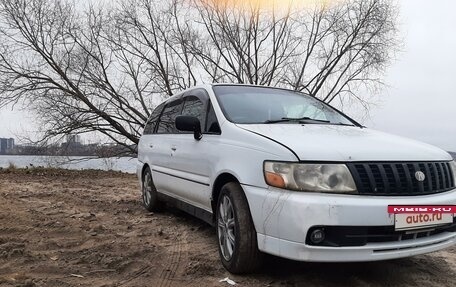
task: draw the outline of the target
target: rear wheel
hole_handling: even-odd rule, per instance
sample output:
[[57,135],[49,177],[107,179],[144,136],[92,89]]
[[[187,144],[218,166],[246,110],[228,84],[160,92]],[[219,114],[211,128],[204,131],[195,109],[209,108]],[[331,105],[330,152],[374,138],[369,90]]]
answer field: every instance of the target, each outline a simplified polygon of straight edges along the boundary
[[145,208],[149,211],[155,211],[159,210],[162,204],[161,203],[158,199],[157,191],[153,182],[151,171],[149,167],[146,167],[146,170],[144,171],[142,185],[142,201]]
[[261,266],[262,258],[262,254],[258,249],[257,240],[257,236],[250,213],[248,204],[241,186],[238,183],[232,182],[226,184],[222,187],[217,206],[217,223],[217,234],[219,254],[223,265],[229,272],[237,274],[252,272],[256,270]]

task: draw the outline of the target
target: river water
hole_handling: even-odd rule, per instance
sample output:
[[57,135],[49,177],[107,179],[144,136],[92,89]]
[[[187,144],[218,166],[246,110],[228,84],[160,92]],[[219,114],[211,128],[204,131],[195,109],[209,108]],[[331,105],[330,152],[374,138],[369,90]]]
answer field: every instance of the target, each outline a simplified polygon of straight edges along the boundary
[[82,157],[48,156],[24,156],[0,155],[0,167],[6,168],[11,164],[19,168],[31,167],[32,166],[37,167],[39,166],[81,170],[82,169],[88,169],[111,170],[120,171],[128,173],[135,173],[137,159],[129,157],[111,158]]

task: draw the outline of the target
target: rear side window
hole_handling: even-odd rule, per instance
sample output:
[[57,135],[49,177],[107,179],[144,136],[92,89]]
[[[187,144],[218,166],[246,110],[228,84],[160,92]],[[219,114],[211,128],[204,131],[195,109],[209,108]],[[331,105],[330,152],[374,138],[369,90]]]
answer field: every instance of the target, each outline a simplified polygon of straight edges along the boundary
[[202,126],[202,130],[204,131],[204,127],[205,119],[206,115],[204,107],[204,104],[198,97],[194,96],[189,96],[185,98],[185,100],[182,111],[182,115],[188,116],[192,116],[198,118]]
[[144,129],[144,133],[145,135],[149,134],[153,134],[155,132],[155,128],[159,118],[164,106],[164,103],[158,105],[153,111],[146,124]]
[[168,103],[165,107],[163,111],[158,124],[157,133],[178,133],[178,132],[175,126],[175,118],[179,115],[181,114],[182,106],[182,101],[181,99],[177,99],[173,101]]

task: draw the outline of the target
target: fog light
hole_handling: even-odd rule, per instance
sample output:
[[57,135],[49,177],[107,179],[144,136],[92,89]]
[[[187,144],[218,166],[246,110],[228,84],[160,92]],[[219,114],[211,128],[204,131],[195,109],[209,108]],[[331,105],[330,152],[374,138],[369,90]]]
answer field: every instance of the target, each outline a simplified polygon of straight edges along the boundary
[[324,241],[325,237],[325,233],[323,229],[315,229],[315,230],[311,232],[310,237],[311,242],[315,244],[318,244]]

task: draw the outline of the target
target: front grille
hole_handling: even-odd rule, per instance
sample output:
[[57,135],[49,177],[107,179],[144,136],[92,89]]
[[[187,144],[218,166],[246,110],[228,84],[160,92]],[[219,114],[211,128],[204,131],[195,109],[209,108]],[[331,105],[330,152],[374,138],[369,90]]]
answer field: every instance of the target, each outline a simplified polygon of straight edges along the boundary
[[[347,164],[354,178],[359,194],[372,195],[420,195],[438,193],[448,191],[455,188],[455,184],[451,167],[449,162],[385,162],[361,163],[351,163]],[[415,174],[419,171],[423,172],[426,178],[422,181],[417,180]]]

